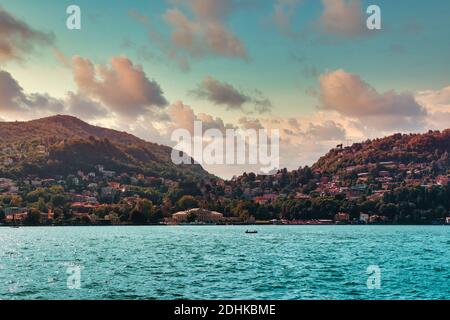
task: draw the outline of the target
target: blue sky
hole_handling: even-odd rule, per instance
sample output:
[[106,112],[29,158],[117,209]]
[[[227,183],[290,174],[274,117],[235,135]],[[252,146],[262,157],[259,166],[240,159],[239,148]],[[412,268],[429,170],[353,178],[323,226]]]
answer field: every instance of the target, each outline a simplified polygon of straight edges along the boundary
[[[341,9],[332,6],[330,0],[246,0],[242,1],[224,0],[231,8],[227,14],[201,19],[194,9],[214,3],[218,0],[151,0],[109,1],[0,0],[0,6],[9,14],[36,31],[54,34],[52,45],[38,45],[30,52],[24,52],[20,60],[7,58],[1,65],[20,85],[26,93],[44,93],[63,100],[68,91],[77,92],[81,90],[70,67],[64,66],[55,56],[55,49],[69,60],[77,55],[87,59],[95,65],[109,66],[111,57],[125,56],[135,65],[141,65],[148,79],[156,82],[162,89],[169,105],[179,100],[191,108],[195,114],[205,113],[219,118],[226,123],[238,124],[242,118],[251,118],[262,122],[277,118],[285,119],[294,118],[304,121],[303,134],[319,119],[333,121],[345,130],[346,137],[361,137],[387,134],[404,128],[367,126],[367,119],[338,106],[333,109],[323,98],[324,87],[334,81],[351,81],[352,77],[330,77],[327,84],[321,76],[339,70],[359,77],[353,85],[366,88],[362,95],[369,95],[368,101],[387,99],[383,94],[392,91],[408,94],[420,100],[417,96],[426,91],[436,94],[419,103],[430,115],[430,110],[442,112],[450,111],[431,104],[450,84],[450,18],[450,2],[445,0],[418,1],[404,0],[389,1],[333,0],[342,4]],[[246,57],[207,51],[200,54],[192,54],[171,39],[174,28],[164,17],[172,9],[178,10],[195,28],[210,23],[217,24],[245,48]],[[328,6],[332,16],[367,17],[365,10],[371,4],[379,5],[382,15],[382,30],[346,34],[324,29],[324,16]],[[212,98],[195,92],[208,75],[221,84],[228,84],[248,99],[243,108],[219,103]],[[149,27],[131,16],[130,11],[148,19],[163,44],[178,55],[186,58],[190,66],[189,71],[183,70],[155,39],[149,36]],[[78,4],[82,13],[82,30],[68,30],[65,26],[67,5]],[[433,126],[441,128],[443,124],[431,123],[429,119],[417,119],[417,126],[411,126],[411,117],[404,109],[391,113],[408,117],[405,129],[421,131]],[[271,103],[270,112],[258,113],[252,110],[252,102],[262,98]],[[277,8],[282,8],[286,24],[282,30],[274,19]],[[337,114],[333,119],[322,119],[324,109]],[[121,121],[110,120],[117,115],[113,115],[104,122],[118,127]],[[9,119],[15,117],[0,109],[0,118]],[[90,95],[97,102],[106,104],[102,97]],[[351,11],[352,5],[359,7],[361,12]],[[371,97],[371,90],[375,90],[380,97]],[[414,111],[415,115],[425,116],[421,111]],[[35,118],[42,113],[35,112]]]

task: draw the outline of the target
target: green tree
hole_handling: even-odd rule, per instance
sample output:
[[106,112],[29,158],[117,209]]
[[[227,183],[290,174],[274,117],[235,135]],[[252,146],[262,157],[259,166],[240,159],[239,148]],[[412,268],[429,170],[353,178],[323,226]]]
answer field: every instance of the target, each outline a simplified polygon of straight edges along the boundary
[[14,207],[18,207],[22,206],[23,201],[21,197],[19,196],[13,196],[11,199],[10,205]]
[[177,207],[181,210],[186,210],[198,207],[198,203],[196,199],[192,196],[188,195],[186,195],[182,197],[177,201]]
[[149,222],[152,218],[152,216],[154,212],[154,207],[151,201],[150,201],[146,199],[143,199],[139,200],[134,209],[131,211],[130,216],[130,220],[135,224],[145,224]]
[[52,195],[50,199],[50,202],[53,207],[63,207],[66,203],[67,199],[63,195],[57,194],[53,195]]
[[30,210],[24,221],[24,224],[33,226],[35,225],[39,225],[41,221],[41,216],[40,211],[34,208]]

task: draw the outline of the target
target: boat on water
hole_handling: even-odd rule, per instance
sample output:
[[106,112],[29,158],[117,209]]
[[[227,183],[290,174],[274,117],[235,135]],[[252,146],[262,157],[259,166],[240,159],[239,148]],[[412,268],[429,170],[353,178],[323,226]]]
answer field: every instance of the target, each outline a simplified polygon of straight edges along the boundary
[[256,234],[259,232],[255,230],[246,230],[246,232],[244,233],[249,234]]

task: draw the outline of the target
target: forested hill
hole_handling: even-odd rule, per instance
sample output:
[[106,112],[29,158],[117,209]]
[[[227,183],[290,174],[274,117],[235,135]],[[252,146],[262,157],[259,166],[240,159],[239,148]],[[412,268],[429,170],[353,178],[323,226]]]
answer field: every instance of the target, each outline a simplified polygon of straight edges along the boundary
[[442,131],[430,131],[424,134],[396,134],[383,138],[371,140],[361,143],[356,143],[349,147],[344,147],[338,146],[330,151],[322,157],[314,164],[313,169],[326,173],[335,173],[353,166],[392,161],[405,164],[414,163],[426,163],[430,164],[444,161],[448,161],[448,154],[450,151],[450,129]]
[[32,174],[43,176],[58,174],[66,175],[75,173],[79,170],[88,171],[99,165],[103,166],[108,170],[131,173],[139,173],[166,178],[188,178],[199,179],[211,176],[199,165],[175,166],[170,159],[172,149],[169,147],[145,141],[127,133],[91,125],[77,118],[63,115],[59,115],[26,122],[0,122],[0,173],[7,176],[22,176]]

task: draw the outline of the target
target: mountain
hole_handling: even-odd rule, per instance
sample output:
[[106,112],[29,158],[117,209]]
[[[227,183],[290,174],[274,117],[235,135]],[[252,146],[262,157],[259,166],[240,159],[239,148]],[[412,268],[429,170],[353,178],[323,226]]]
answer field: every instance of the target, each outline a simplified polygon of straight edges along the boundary
[[118,172],[137,173],[165,178],[178,179],[183,178],[200,179],[212,176],[199,165],[183,165],[179,166],[172,163],[171,158],[172,148],[146,141],[127,133],[91,125],[75,117],[63,115],[54,116],[25,122],[0,122],[0,174],[6,175],[19,176],[34,174],[42,177],[57,174],[66,175],[75,173],[79,170],[86,171],[93,170],[96,165],[103,165],[105,169]]
[[431,164],[434,162],[448,161],[448,153],[450,150],[450,128],[443,131],[432,131],[422,134],[396,134],[383,138],[371,140],[361,143],[356,143],[349,147],[345,147],[339,146],[329,152],[315,163],[312,168],[323,173],[335,173],[353,166],[392,161],[405,164],[412,163],[424,163]]

